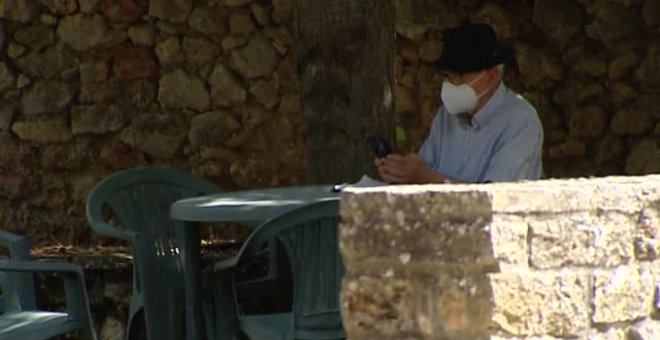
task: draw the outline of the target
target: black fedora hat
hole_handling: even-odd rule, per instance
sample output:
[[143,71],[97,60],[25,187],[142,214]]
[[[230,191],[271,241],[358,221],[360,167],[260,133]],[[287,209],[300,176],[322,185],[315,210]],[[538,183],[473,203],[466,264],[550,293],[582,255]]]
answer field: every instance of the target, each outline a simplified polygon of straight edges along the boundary
[[513,50],[507,46],[498,41],[495,32],[489,25],[481,24],[468,23],[461,26],[447,30],[444,35],[444,40],[442,53],[437,62],[438,68],[442,70],[462,74],[483,70],[501,64],[508,62],[513,55]]

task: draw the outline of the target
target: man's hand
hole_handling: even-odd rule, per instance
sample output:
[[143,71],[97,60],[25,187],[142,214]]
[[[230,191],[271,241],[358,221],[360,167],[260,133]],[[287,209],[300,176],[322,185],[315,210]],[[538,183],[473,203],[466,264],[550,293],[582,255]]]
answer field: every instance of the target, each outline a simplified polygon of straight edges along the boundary
[[416,154],[404,155],[391,154],[384,158],[376,158],[375,163],[379,172],[381,179],[385,182],[392,184],[412,184],[435,183],[443,183],[444,177],[440,174],[435,172],[426,162],[423,158]]

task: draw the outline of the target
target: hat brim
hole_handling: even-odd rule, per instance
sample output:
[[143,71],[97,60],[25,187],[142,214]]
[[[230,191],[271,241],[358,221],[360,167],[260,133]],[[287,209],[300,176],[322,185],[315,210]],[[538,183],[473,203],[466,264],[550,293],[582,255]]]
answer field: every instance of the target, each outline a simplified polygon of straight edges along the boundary
[[487,55],[482,54],[470,55],[464,55],[443,53],[436,63],[436,67],[441,71],[445,71],[462,74],[470,73],[484,70],[502,64],[510,62],[513,57],[514,52],[512,48],[504,45],[498,45]]

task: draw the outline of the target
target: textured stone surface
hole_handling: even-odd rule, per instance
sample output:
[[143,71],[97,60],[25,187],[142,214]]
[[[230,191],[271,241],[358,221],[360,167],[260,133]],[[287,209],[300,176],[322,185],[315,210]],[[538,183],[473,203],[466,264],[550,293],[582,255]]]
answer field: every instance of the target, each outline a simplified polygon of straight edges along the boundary
[[631,36],[632,36],[642,28],[643,23],[633,11],[629,11],[623,4],[609,2],[598,7],[595,13],[595,19],[589,24],[585,26],[586,33],[590,38],[603,41],[607,43]]
[[[638,213],[644,205],[644,199],[652,200],[660,194],[658,190],[646,188],[643,196],[639,196],[641,191],[639,179],[624,180],[626,177],[613,177],[590,181],[585,179],[580,179],[573,182],[567,181],[559,181],[551,186],[544,186],[540,183],[534,186],[534,181],[523,187],[504,185],[493,187],[492,206],[493,211],[500,213],[525,213],[542,212],[549,213],[591,211],[611,211],[615,213],[632,214]],[[655,184],[660,178],[656,176],[649,176],[643,179]],[[619,185],[613,186],[612,182],[619,181]]]
[[156,49],[156,54],[161,65],[166,67],[176,65],[184,60],[184,55],[181,46],[180,39],[177,37],[171,37],[157,44]]
[[125,119],[121,109],[115,106],[102,107],[96,106],[74,106],[71,110],[71,128],[73,134],[84,134],[86,133],[99,134],[116,131],[120,130],[124,125]]
[[639,227],[635,236],[635,254],[637,259],[644,260],[654,260],[660,258],[660,214],[657,207],[658,202],[649,202],[648,206],[643,208],[639,217]]
[[231,70],[227,69],[224,65],[218,63],[211,74],[208,81],[211,86],[211,95],[214,106],[229,106],[233,103],[243,103],[247,97],[247,91],[242,86],[240,82]]
[[155,44],[155,31],[153,27],[146,25],[137,25],[132,27],[128,31],[128,35],[133,44],[138,45],[144,45],[151,46]]
[[78,8],[78,4],[76,0],[39,0],[42,4],[46,6],[52,13],[62,15],[68,15],[74,13]]
[[109,104],[118,99],[121,94],[120,84],[116,81],[109,81],[111,82],[97,83],[92,83],[82,84],[80,91],[79,98],[80,103],[87,104]]
[[181,116],[144,114],[141,114],[133,117],[129,128],[122,130],[120,138],[124,143],[145,153],[158,158],[167,159],[172,158],[180,148],[187,134],[188,127]]
[[268,12],[263,6],[258,3],[252,3],[250,6],[252,14],[254,17],[257,23],[262,26],[266,26],[270,24],[270,17]]
[[3,92],[13,87],[15,83],[16,79],[16,77],[14,73],[10,70],[6,63],[2,62],[0,62],[0,92]]
[[88,14],[92,13],[96,13],[99,9],[101,1],[102,0],[78,0],[79,5],[80,9],[83,13],[88,13]]
[[188,20],[188,24],[195,30],[199,32],[210,36],[214,36],[222,32],[221,26],[215,21],[210,12],[209,8],[201,6],[197,6],[192,12]]
[[[16,59],[22,56],[27,52],[28,48],[19,44],[11,43],[7,46],[6,51],[7,55],[12,59]],[[0,41],[0,53],[2,50],[1,46],[3,46]]]
[[178,23],[186,21],[190,12],[191,12],[193,4],[193,0],[149,0],[149,15],[155,17]]
[[584,141],[571,139],[564,142],[560,144],[549,147],[547,151],[547,154],[550,159],[556,159],[575,158],[582,157],[586,155],[586,145]]
[[23,45],[29,46],[32,50],[39,51],[43,49],[44,47],[52,45],[55,43],[55,34],[52,27],[45,25],[38,25],[36,26],[32,26],[22,29],[17,30],[14,34],[15,41]]
[[210,106],[210,99],[209,94],[202,81],[198,76],[187,74],[182,70],[176,70],[162,76],[159,86],[158,99],[161,104],[164,108],[171,108],[178,109],[189,108],[198,111],[203,111]]
[[618,57],[611,62],[608,67],[609,75],[610,79],[618,79],[627,75],[631,72],[632,68],[638,64],[640,60],[636,53],[631,51]]
[[648,267],[623,266],[611,271],[604,271],[595,273],[594,278],[594,296],[593,300],[594,308],[592,319],[594,323],[610,323],[629,320],[633,320],[650,315],[654,300],[654,294],[656,289],[653,276]]
[[618,328],[612,328],[605,332],[599,332],[595,331],[588,335],[587,340],[627,340],[626,331],[622,329]]
[[[370,197],[370,204],[362,204],[357,196],[345,195],[345,210],[360,204],[360,210],[351,216],[351,220],[346,221],[343,232],[347,235],[354,235],[343,246],[351,251],[344,254],[358,259],[373,256],[397,260],[405,259],[419,261],[435,261],[440,260],[452,263],[472,263],[476,261],[486,265],[493,262],[492,248],[487,231],[487,222],[490,217],[490,206],[488,198],[485,193],[477,191],[468,191],[445,195],[423,194],[407,196],[404,188],[386,195],[375,193],[362,197]],[[376,220],[367,217],[372,215],[379,216]],[[419,234],[429,236],[420,239]]]
[[185,37],[183,40],[182,47],[186,62],[190,66],[197,69],[213,64],[220,53],[220,48],[208,40],[203,38],[193,38]]
[[646,55],[636,73],[637,78],[641,81],[643,87],[647,89],[656,91],[660,89],[660,47],[655,47],[650,49],[649,49]]
[[13,117],[16,111],[15,105],[5,102],[0,102],[0,132],[9,131]]
[[140,79],[126,84],[125,93],[127,99],[134,105],[139,108],[147,108],[155,101],[157,93],[157,84],[150,80],[146,79]]
[[114,54],[114,61],[115,59],[114,70],[115,74],[122,80],[126,80],[155,77],[158,71],[154,56],[150,49],[139,47],[123,47],[116,50]]
[[563,70],[558,60],[550,52],[528,45],[520,44],[516,46],[516,53],[515,57],[521,74],[529,84],[541,88],[546,88],[550,86],[561,79]]
[[60,46],[49,47],[44,52],[32,52],[17,61],[16,64],[23,72],[32,77],[42,77],[51,80],[60,79],[65,72],[76,70],[76,58],[70,49]]
[[627,106],[617,111],[611,122],[611,129],[614,134],[619,135],[641,135],[653,129],[654,125],[652,119],[646,110],[640,110],[634,106]]
[[23,23],[29,23],[33,21],[38,13],[38,4],[36,0],[22,0],[20,1],[4,2],[0,8],[0,18]]
[[79,69],[79,75],[81,83],[101,82],[106,80],[108,76],[109,72],[108,66],[106,62],[102,60],[95,60],[81,63]]
[[279,101],[278,90],[276,83],[262,80],[258,80],[250,86],[249,92],[256,98],[259,103],[270,109],[277,105]]
[[395,103],[395,113],[412,113],[416,111],[416,101],[414,97],[413,90],[409,88],[402,86],[395,86],[395,95],[397,99]]
[[20,89],[24,88],[28,86],[32,83],[32,80],[28,77],[23,74],[20,74],[17,78],[16,83],[16,87]]
[[226,37],[222,40],[221,45],[224,50],[229,50],[246,45],[248,43],[248,39],[242,36],[235,36],[231,35]]
[[97,15],[89,16],[81,14],[76,14],[71,16],[65,16],[61,21],[57,31],[58,36],[62,41],[76,50],[81,51],[87,50],[98,47],[108,43],[112,38],[107,22],[104,17]]
[[267,37],[271,39],[276,43],[285,46],[291,46],[294,42],[294,38],[292,34],[289,30],[284,27],[280,26],[270,26],[263,29],[263,34]]
[[277,23],[281,23],[292,19],[294,6],[293,4],[293,0],[271,0],[273,8],[272,12],[272,16],[273,20]]
[[522,267],[527,267],[529,263],[529,222],[518,216],[497,215],[493,217],[493,220],[490,226],[492,243],[494,256],[500,261],[500,270],[505,273],[509,268]]
[[421,44],[419,48],[419,58],[424,61],[429,62],[434,61],[439,58],[442,51],[442,45],[440,41],[434,40],[430,40]]
[[555,92],[553,96],[553,101],[557,104],[561,106],[569,106],[581,103],[585,99],[579,95],[579,94],[589,88],[589,85],[583,83],[579,81],[574,80],[566,84],[560,89]]
[[654,173],[660,173],[660,147],[656,141],[647,139],[639,142],[633,146],[626,160],[625,170],[626,174],[633,175],[640,175]]
[[75,94],[70,85],[62,82],[46,81],[37,81],[34,85],[27,90],[21,101],[20,108],[22,114],[27,115],[33,115],[49,113],[55,113],[64,109],[73,98]]
[[255,31],[256,27],[252,18],[249,13],[239,13],[232,15],[229,19],[229,26],[231,34],[240,35],[249,35]]
[[604,110],[596,105],[591,107],[583,107],[575,109],[571,114],[569,125],[569,133],[574,136],[585,137],[599,137],[604,132],[607,122],[607,116]]
[[50,119],[34,121],[23,121],[12,123],[12,132],[16,134],[20,139],[41,144],[66,142],[72,139],[71,130],[67,127],[66,122],[63,118],[50,118]]
[[250,40],[246,46],[238,49],[232,50],[230,62],[231,67],[238,72],[245,78],[252,79],[270,74],[275,68],[279,59],[277,52],[269,40],[261,36],[257,35]]
[[643,340],[660,339],[660,322],[655,320],[648,320],[648,319],[639,323],[632,327],[630,331],[631,336],[639,340]]
[[625,83],[621,82],[615,82],[608,84],[608,91],[609,97],[615,105],[619,105],[624,104],[638,96],[638,92],[631,86]]
[[246,5],[251,3],[255,0],[225,0],[225,4],[230,7],[233,7]]
[[581,29],[582,23],[582,12],[579,6],[572,0],[539,0],[534,2],[533,15],[532,20],[545,34],[563,44],[567,44],[576,33]]
[[623,214],[610,213],[600,216],[583,212],[570,215],[566,215],[560,220],[551,217],[546,219],[540,218],[529,222],[530,262],[533,266],[541,269],[556,268],[568,266],[587,266],[610,267],[626,263],[633,258],[633,233],[635,221]]
[[222,146],[226,144],[228,140],[236,134],[242,125],[233,114],[225,111],[214,111],[201,114],[196,116],[191,121],[188,138],[193,146]]
[[607,136],[599,141],[597,145],[598,150],[597,151],[595,161],[599,164],[610,161],[613,162],[620,162],[625,159],[626,148],[623,138],[614,136]]
[[529,274],[491,274],[490,278],[492,284],[494,309],[493,320],[501,329],[515,335],[550,334],[560,336],[577,336],[589,328],[589,309],[588,305],[589,287],[588,276],[571,273],[559,274],[531,273]]
[[660,5],[657,1],[649,0],[645,0],[642,14],[647,26],[657,26],[660,22]]
[[100,9],[104,16],[112,21],[125,22],[132,22],[136,20],[141,16],[144,9],[140,6],[133,0],[102,0],[101,2]]

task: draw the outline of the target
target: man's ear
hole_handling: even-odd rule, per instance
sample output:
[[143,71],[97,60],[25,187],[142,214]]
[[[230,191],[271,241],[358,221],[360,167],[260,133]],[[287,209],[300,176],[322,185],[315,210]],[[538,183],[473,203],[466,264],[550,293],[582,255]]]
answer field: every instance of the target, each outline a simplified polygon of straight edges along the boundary
[[497,67],[498,66],[490,68],[487,72],[488,76],[488,79],[490,87],[495,87],[499,82],[502,77]]

